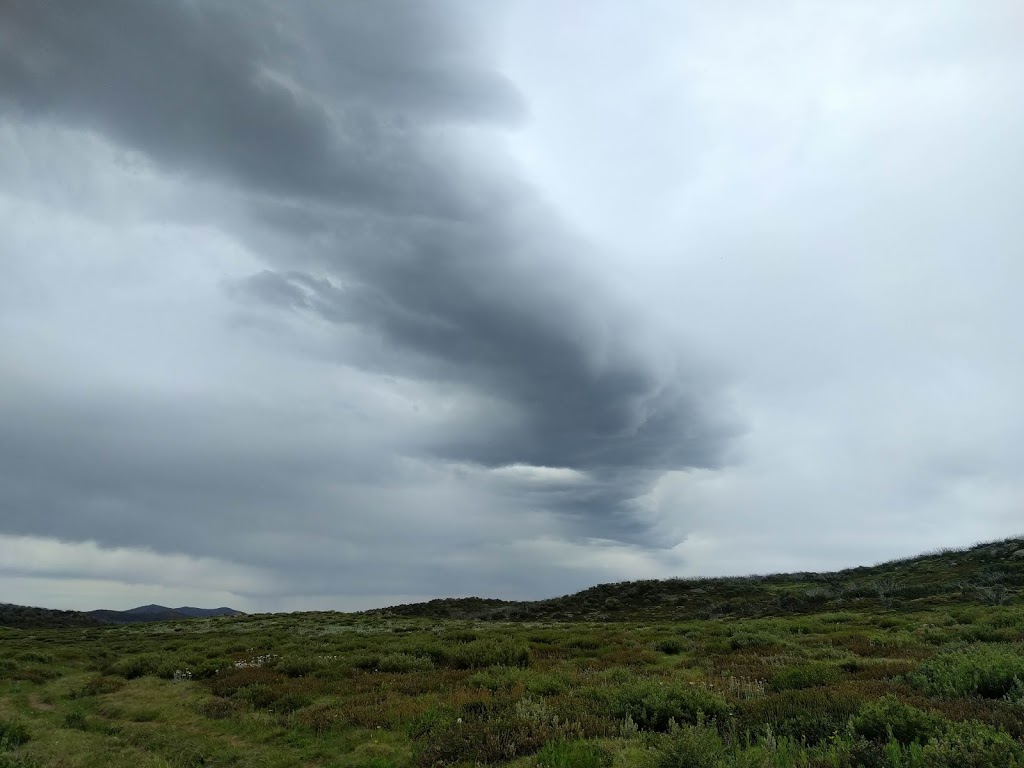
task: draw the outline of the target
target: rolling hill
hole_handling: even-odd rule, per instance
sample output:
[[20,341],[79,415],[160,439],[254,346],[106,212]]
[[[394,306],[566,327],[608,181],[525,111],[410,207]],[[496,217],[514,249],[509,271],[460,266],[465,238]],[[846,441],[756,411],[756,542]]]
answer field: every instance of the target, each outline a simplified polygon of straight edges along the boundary
[[176,608],[154,605],[142,606],[124,611],[109,610],[77,611],[65,611],[0,603],[0,627],[23,628],[96,627],[111,624],[124,624],[145,622],[174,621],[202,618],[243,615],[240,611],[226,607],[207,609],[187,606]]
[[518,621],[561,620],[565,621],[672,620],[753,617],[878,608],[910,612],[949,605],[974,604],[999,605],[1021,602],[1024,597],[1024,536],[957,549],[949,549],[873,565],[820,573],[811,572],[733,577],[633,581],[598,585],[574,594],[538,601],[505,601],[473,597],[435,600],[423,603],[401,605],[365,612],[372,615]]

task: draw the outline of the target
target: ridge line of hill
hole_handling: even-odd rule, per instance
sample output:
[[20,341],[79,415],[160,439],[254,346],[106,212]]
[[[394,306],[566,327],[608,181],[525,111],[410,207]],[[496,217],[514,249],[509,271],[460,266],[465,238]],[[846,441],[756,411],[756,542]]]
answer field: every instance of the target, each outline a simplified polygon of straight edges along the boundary
[[[869,609],[915,611],[969,604],[1006,605],[1024,603],[1024,535],[957,549],[949,548],[879,563],[828,572],[802,572],[723,577],[689,577],[599,584],[569,595],[533,601],[515,601],[477,597],[447,598],[357,612],[366,616],[513,621],[652,621],[756,617]],[[0,627],[98,627],[104,625],[246,615],[226,607],[211,609],[147,605],[124,611],[61,611],[0,603]]]
[[960,548],[944,548],[919,555],[829,572],[800,572],[742,576],[657,579],[600,584],[569,595],[534,601],[510,601],[477,597],[447,598],[364,611],[366,615],[525,621],[538,620],[669,620],[751,617],[851,610],[873,607],[910,611],[963,603],[1019,604],[1024,596],[1024,535]]

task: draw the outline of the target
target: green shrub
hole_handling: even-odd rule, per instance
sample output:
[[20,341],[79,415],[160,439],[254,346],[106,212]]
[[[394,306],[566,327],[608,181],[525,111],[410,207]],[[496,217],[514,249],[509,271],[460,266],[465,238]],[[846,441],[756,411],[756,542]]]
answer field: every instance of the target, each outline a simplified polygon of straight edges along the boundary
[[923,751],[926,768],[992,768],[996,766],[1003,768],[1019,768],[1024,765],[1024,746],[1006,733],[976,722],[952,724],[944,735],[926,745]]
[[298,691],[286,691],[277,696],[272,702],[269,708],[278,713],[292,713],[305,707],[311,703],[312,697],[308,694]]
[[250,667],[246,668],[233,668],[223,671],[210,682],[212,692],[218,696],[229,697],[248,687],[260,685],[274,685],[282,682],[286,679],[284,675],[276,670],[260,667]]
[[66,713],[63,720],[64,727],[76,730],[84,731],[88,729],[88,723],[87,718],[84,712],[77,710]]
[[80,688],[72,692],[71,697],[75,698],[88,697],[112,693],[114,693],[122,689],[126,684],[124,680],[115,677],[99,676],[95,676],[89,680]]
[[597,745],[584,741],[567,741],[559,740],[545,745],[536,755],[538,765],[544,768],[601,768],[608,763],[608,755]]
[[917,670],[907,676],[910,682],[928,694],[953,698],[974,695],[996,699],[1004,697],[1013,690],[1019,680],[1024,680],[1024,654],[1003,646],[981,646],[963,651],[943,654],[920,665]]
[[55,660],[53,654],[34,651],[24,651],[17,654],[16,657],[19,661],[38,664],[49,665],[53,665]]
[[529,667],[531,659],[528,643],[519,638],[512,637],[499,639],[491,638],[475,640],[453,646],[433,649],[434,662],[441,666],[457,669],[482,669],[493,666],[516,667]]
[[113,662],[108,669],[109,674],[116,675],[129,679],[133,679],[149,675],[155,675],[164,663],[160,656],[156,654],[139,654],[133,656],[123,657]]
[[841,676],[839,669],[833,665],[820,663],[812,663],[783,669],[772,678],[770,684],[775,691],[810,688],[824,686],[837,682]]
[[20,722],[11,720],[0,720],[0,750],[11,749],[16,748],[29,741],[31,737],[25,725]]
[[837,731],[844,730],[850,718],[860,710],[864,703],[864,697],[859,691],[835,686],[830,688],[817,688],[781,691],[750,699],[736,702],[735,711],[736,725],[740,732],[748,731],[757,732],[769,724],[779,735],[810,743],[815,743],[825,740]]
[[683,726],[674,732],[668,745],[663,751],[658,764],[660,768],[720,768],[725,765],[726,751],[720,735],[714,728],[701,724]]
[[306,656],[290,656],[276,659],[273,665],[274,669],[290,677],[297,678],[309,676],[318,672],[322,668],[323,664],[314,658]]
[[320,735],[329,731],[339,722],[338,710],[327,704],[316,704],[294,713],[293,720],[296,724],[311,731],[316,734]]
[[773,634],[762,632],[749,632],[741,631],[734,634],[729,640],[729,646],[731,650],[744,650],[748,649],[755,650],[788,645],[788,641],[784,640]]
[[522,716],[517,712],[505,710],[500,712],[488,711],[464,718],[462,722],[443,717],[424,724],[427,729],[417,741],[417,763],[427,766],[465,762],[472,764],[488,764],[508,761],[537,751],[547,744],[567,737],[565,727],[551,718],[540,719]]
[[209,719],[218,720],[223,720],[236,716],[245,710],[244,703],[230,699],[215,698],[206,701],[198,706],[198,712]]
[[609,714],[620,721],[629,718],[642,730],[665,732],[669,730],[672,722],[679,724],[696,723],[701,717],[714,718],[723,717],[728,710],[725,700],[717,694],[701,686],[647,680],[625,685],[606,693]]
[[542,696],[553,696],[564,692],[570,688],[569,682],[559,675],[532,673],[528,673],[524,680],[528,692],[534,694]]
[[851,719],[851,727],[854,733],[876,742],[887,742],[891,737],[901,744],[905,745],[915,742],[923,744],[941,731],[942,720],[936,716],[899,701],[895,696],[890,695],[864,705],[859,713]]
[[655,644],[655,649],[668,655],[676,655],[680,654],[684,651],[685,647],[684,643],[679,639],[662,639]]
[[381,658],[378,663],[377,668],[380,672],[397,673],[424,672],[434,669],[434,665],[431,659],[404,653],[391,653]]

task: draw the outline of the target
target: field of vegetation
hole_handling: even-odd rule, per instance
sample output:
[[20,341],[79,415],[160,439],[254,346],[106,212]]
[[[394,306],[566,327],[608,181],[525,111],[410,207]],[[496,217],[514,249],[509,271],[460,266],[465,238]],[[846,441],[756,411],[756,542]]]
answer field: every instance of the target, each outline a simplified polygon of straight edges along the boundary
[[558,602],[445,601],[363,614],[317,613],[265,615],[128,625],[0,629],[0,767],[384,766],[491,765],[585,768],[636,766],[659,768],[880,767],[979,768],[1024,766],[1024,540],[1013,540],[838,573],[605,585]]

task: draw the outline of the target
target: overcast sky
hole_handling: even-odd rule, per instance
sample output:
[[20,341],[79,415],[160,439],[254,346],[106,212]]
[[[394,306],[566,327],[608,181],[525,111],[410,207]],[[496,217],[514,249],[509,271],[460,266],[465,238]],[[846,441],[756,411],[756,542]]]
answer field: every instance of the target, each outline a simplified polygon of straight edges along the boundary
[[681,2],[324,0],[9,0],[0,5],[0,601],[64,608],[126,608],[142,603],[228,605],[244,610],[355,609],[441,596],[548,597],[620,579],[831,569],[1024,532],[1024,22],[1020,2]]

